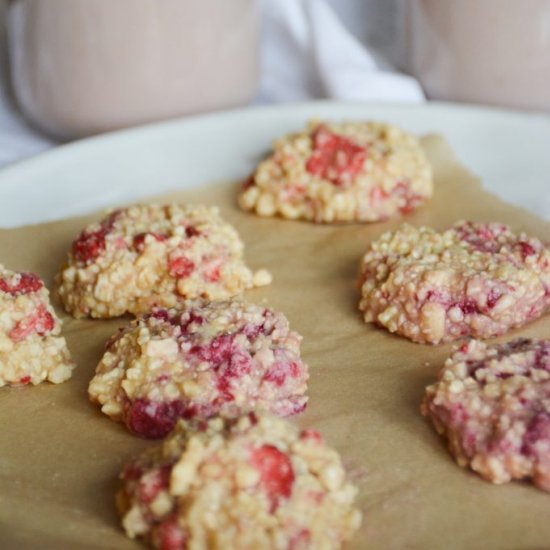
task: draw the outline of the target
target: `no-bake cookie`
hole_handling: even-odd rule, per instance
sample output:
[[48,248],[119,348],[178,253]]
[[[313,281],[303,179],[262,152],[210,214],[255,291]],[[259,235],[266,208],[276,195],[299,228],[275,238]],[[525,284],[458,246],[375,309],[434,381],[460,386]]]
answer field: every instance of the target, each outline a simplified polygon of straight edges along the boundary
[[136,320],[112,338],[89,386],[90,398],[101,405],[102,411],[115,420],[124,422],[132,432],[148,438],[163,437],[173,428],[178,418],[207,418],[219,413],[231,416],[258,409],[284,416],[300,412],[305,408],[308,373],[307,365],[300,358],[300,336],[291,330],[284,315],[273,310],[239,301],[188,304],[184,310],[157,309]]
[[437,382],[427,388],[421,412],[430,418],[437,431],[447,439],[449,448],[460,466],[468,466],[489,481],[500,484],[515,479],[531,479],[539,488],[550,491],[550,340],[517,339],[506,344],[490,345],[473,340],[465,344],[448,359],[440,373]]
[[61,324],[50,303],[49,294],[42,281],[35,273],[13,272],[0,265],[0,386],[38,384],[45,380],[54,383],[61,383],[71,377],[73,366],[65,340],[60,334]]
[[58,293],[67,311],[76,317],[111,318],[128,312],[137,315],[156,307],[175,307],[184,300],[197,298],[222,299],[238,294],[248,288],[270,283],[271,277],[264,269],[253,274],[243,261],[243,244],[234,228],[223,220],[215,207],[171,205],[157,205],[139,206],[113,211],[102,220],[85,228],[73,243],[66,265],[58,276]]
[[302,430],[279,418],[251,413],[238,419],[228,420],[217,418],[201,423],[180,422],[172,434],[159,447],[148,450],[125,467],[121,475],[122,487],[117,496],[117,504],[126,533],[132,538],[139,537],[155,548],[175,550],[191,548],[201,550],[339,549],[356,532],[361,520],[360,512],[353,506],[356,490],[347,479],[338,454],[327,446],[319,432],[311,429]]
[[427,227],[416,228],[406,224],[394,232],[388,232],[371,244],[362,261],[359,282],[362,296],[359,307],[364,314],[365,321],[374,323],[416,342],[435,344],[452,341],[464,336],[487,338],[502,334],[542,315],[550,305],[550,248],[538,239],[522,233],[516,236],[507,226],[497,223],[477,223],[462,221],[447,231],[439,232]]
[[273,153],[259,165],[253,174],[242,186],[239,197],[240,206],[261,216],[280,216],[291,219],[302,219],[323,223],[350,221],[372,222],[411,212],[432,195],[433,189],[431,168],[417,138],[395,126],[374,122],[345,122],[340,124],[311,122],[304,131],[278,139],[274,144]]

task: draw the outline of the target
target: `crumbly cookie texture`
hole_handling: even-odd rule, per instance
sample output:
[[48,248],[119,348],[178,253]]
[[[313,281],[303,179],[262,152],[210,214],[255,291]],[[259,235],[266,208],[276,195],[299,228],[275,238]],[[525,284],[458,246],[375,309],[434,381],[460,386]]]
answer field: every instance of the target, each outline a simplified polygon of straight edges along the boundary
[[346,122],[338,124],[311,121],[304,131],[274,141],[273,153],[259,165],[250,178],[243,183],[239,198],[240,206],[261,216],[280,216],[290,219],[302,219],[322,223],[353,221],[372,222],[411,212],[433,195],[431,167],[417,138],[394,126],[376,122]]
[[517,339],[505,344],[490,345],[474,340],[466,343],[447,360],[435,384],[427,387],[421,413],[430,418],[437,431],[446,438],[451,452],[460,466],[468,466],[487,480],[500,484],[516,479],[532,479],[533,483],[542,489],[550,491],[550,340]]
[[505,225],[498,223],[478,223],[463,221],[441,233],[426,227],[417,228],[407,225],[394,232],[384,234],[370,246],[362,261],[359,280],[362,298],[359,306],[366,322],[373,322],[393,332],[417,342],[435,344],[452,341],[465,336],[487,338],[502,334],[542,315],[550,307],[550,248],[539,240],[523,233],[516,235]]
[[157,309],[132,323],[112,338],[89,386],[90,400],[100,404],[103,412],[115,420],[124,422],[133,433],[150,438],[163,437],[173,428],[178,418],[195,418],[205,419],[217,414],[232,416],[259,409],[283,416],[300,412],[305,408],[308,373],[307,365],[300,358],[300,335],[291,330],[284,315],[266,308],[236,300],[226,302],[190,303],[182,310]]
[[152,547],[167,550],[226,550],[230,549],[249,550],[329,550],[341,548],[342,543],[350,539],[360,524],[361,514],[353,505],[357,490],[348,482],[338,454],[326,446],[318,431],[311,429],[302,430],[279,418],[268,415],[250,413],[237,419],[228,420],[218,417],[207,422],[190,424],[182,420],[160,447],[150,449],[127,465],[121,474],[122,488],[117,495],[117,504],[126,533],[131,537],[140,537]]
[[45,380],[57,384],[69,379],[74,368],[64,338],[60,336],[61,324],[50,303],[48,291],[39,277],[32,273],[11,271],[0,265],[0,387],[7,385],[17,385],[38,384]]
[[85,228],[72,244],[67,265],[63,267],[57,279],[59,295],[67,311],[76,317],[112,318],[128,312],[137,315],[156,307],[175,307],[186,299],[204,298],[211,299],[225,299],[254,286],[262,286],[271,282],[271,276],[263,269],[254,274],[243,263],[243,245],[235,229],[220,217],[217,208],[171,204],[139,206],[113,211],[102,220]]

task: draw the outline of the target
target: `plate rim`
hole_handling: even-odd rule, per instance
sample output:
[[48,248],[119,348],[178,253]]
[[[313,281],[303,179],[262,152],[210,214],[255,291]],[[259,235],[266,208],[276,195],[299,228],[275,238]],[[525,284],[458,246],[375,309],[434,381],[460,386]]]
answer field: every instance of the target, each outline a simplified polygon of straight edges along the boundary
[[50,157],[65,154],[101,142],[118,141],[134,135],[151,133],[174,127],[220,118],[232,117],[252,113],[262,117],[262,112],[269,112],[281,110],[289,110],[314,107],[335,107],[339,106],[365,108],[389,108],[399,110],[450,110],[476,112],[485,115],[539,120],[546,119],[550,128],[550,114],[542,111],[528,111],[467,103],[459,103],[447,101],[427,101],[423,103],[382,102],[362,101],[345,101],[326,99],[313,100],[262,105],[253,105],[178,117],[160,121],[156,121],[95,135],[72,141],[62,142],[50,149],[12,162],[0,169],[0,187],[4,178],[9,176],[12,171],[19,170],[27,165],[39,163]]

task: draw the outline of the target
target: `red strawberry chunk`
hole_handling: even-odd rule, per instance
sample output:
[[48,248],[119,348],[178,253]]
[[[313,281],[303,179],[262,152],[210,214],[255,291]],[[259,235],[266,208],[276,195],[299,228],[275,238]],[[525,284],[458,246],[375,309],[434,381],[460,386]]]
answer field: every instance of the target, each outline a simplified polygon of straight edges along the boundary
[[117,210],[112,213],[102,221],[98,230],[91,232],[84,230],[73,243],[72,248],[72,252],[75,259],[79,262],[86,263],[94,260],[105,250],[106,244],[105,238],[112,230],[116,219],[119,215],[121,211]]
[[530,244],[524,241],[520,241],[517,243],[523,260],[524,260],[529,256],[536,254],[536,251],[534,247]]
[[224,372],[225,375],[230,377],[237,378],[247,375],[252,370],[253,364],[251,356],[246,350],[235,348],[229,358],[229,362]]
[[231,380],[241,378],[250,372],[253,367],[253,363],[250,354],[243,350],[237,348],[228,350],[230,354],[223,362],[223,366],[219,364],[217,387],[221,395],[217,404],[220,405],[224,402],[232,401],[234,396],[231,390]]
[[479,307],[475,301],[469,298],[466,298],[461,301],[455,304],[455,306],[459,307],[463,314],[476,314],[480,313]]
[[127,412],[126,423],[129,429],[136,434],[149,439],[161,438],[167,435],[173,428],[179,418],[184,416],[185,408],[181,401],[163,402],[157,402],[146,399],[136,399],[129,407]]
[[197,236],[198,236],[202,233],[194,226],[190,225],[191,226],[186,226],[185,230],[186,234],[187,237],[190,238]]
[[20,384],[25,385],[29,384],[31,380],[31,376],[27,375],[23,377],[19,380],[19,382]]
[[224,403],[229,402],[234,400],[233,394],[231,391],[231,387],[230,376],[223,375],[218,378],[217,383],[217,388],[220,393],[219,397],[216,398],[214,404],[216,408],[221,407]]
[[199,346],[195,346],[191,348],[190,352],[198,355],[202,360],[210,362],[215,367],[217,367],[224,363],[229,361],[233,352],[234,335],[226,334],[222,334],[212,339],[209,344]]
[[231,390],[231,379],[239,378],[250,372],[253,366],[250,354],[234,345],[234,341],[235,335],[227,334],[221,334],[213,339],[209,344],[201,345],[194,345],[189,352],[196,355],[203,361],[210,363],[211,367],[216,370],[217,376],[216,386],[220,394],[215,403],[215,408],[222,406],[224,402],[232,401],[234,397]]
[[161,550],[186,550],[188,546],[188,538],[186,533],[177,523],[177,519],[174,517],[170,517],[159,525],[157,530],[158,542],[158,548]]
[[16,296],[38,291],[43,287],[43,283],[38,276],[32,273],[27,273],[23,272],[21,273],[17,273],[8,279],[0,279],[0,290],[11,295]]
[[78,262],[86,263],[95,259],[104,251],[106,246],[105,240],[106,232],[101,228],[100,230],[90,233],[85,231],[81,233],[77,239],[73,242],[72,251],[75,258]]
[[178,279],[189,277],[195,269],[195,264],[190,260],[184,256],[180,256],[169,261],[168,266],[168,270],[170,275]]
[[328,180],[335,185],[343,185],[350,182],[362,169],[366,156],[366,150],[348,138],[333,133],[324,126],[319,126],[312,135],[313,151],[306,163],[306,170],[314,175]]
[[48,312],[44,305],[40,304],[32,315],[23,319],[10,331],[9,336],[15,343],[23,340],[32,334],[36,334],[43,336],[52,331],[54,327],[55,323],[53,316]]
[[268,495],[271,505],[271,511],[274,512],[278,506],[281,499],[290,497],[295,476],[289,456],[272,445],[264,445],[253,450],[251,454],[250,464],[260,472],[260,486]]

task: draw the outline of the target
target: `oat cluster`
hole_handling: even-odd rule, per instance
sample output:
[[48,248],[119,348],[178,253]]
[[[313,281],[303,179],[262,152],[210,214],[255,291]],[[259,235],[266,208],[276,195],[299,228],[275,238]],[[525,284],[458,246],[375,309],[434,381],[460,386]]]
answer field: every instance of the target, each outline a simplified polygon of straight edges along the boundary
[[431,167],[416,137],[394,126],[375,122],[320,123],[316,121],[309,124],[304,131],[275,140],[272,154],[260,164],[250,178],[243,184],[239,197],[240,206],[261,216],[279,216],[290,219],[300,219],[323,223],[356,221],[372,222],[411,212],[432,196],[433,188]]
[[503,334],[542,315],[550,307],[550,248],[538,239],[524,234],[515,235],[506,225],[494,223],[459,222],[449,230],[441,232],[425,227],[416,228],[406,224],[396,231],[383,234],[379,239],[371,244],[361,263],[359,282],[362,297],[359,306],[366,322],[372,322],[416,342],[435,344],[452,341],[465,336],[487,338]]
[[42,280],[33,273],[11,271],[0,265],[0,387],[7,385],[36,385],[46,380],[53,383],[60,383],[70,378],[73,367],[64,337],[60,336],[61,324],[50,303],[49,294]]
[[218,417],[207,422],[191,423],[181,421],[161,446],[149,450],[128,464],[122,473],[122,487],[117,497],[117,505],[123,519],[123,526],[130,537],[141,537],[153,548],[208,550],[246,549],[262,550],[283,549],[337,549],[354,534],[360,523],[360,513],[353,505],[357,490],[348,482],[338,454],[326,446],[320,434],[314,430],[300,430],[295,426],[271,415],[251,413],[240,418],[228,420]]
[[175,308],[187,299],[203,298],[215,300],[223,299],[239,294],[249,288],[271,283],[271,276],[263,269],[255,274],[243,263],[243,244],[234,228],[221,219],[217,208],[201,206],[186,206],[170,204],[136,206],[114,211],[99,222],[94,223],[83,230],[73,243],[68,259],[57,278],[59,296],[67,311],[77,318],[85,317],[110,318],[129,313],[136,315],[149,311],[154,307]]
[[290,329],[285,315],[267,308],[235,300],[227,302],[190,303],[183,309],[174,310],[156,309],[131,323],[112,338],[89,386],[89,394],[92,401],[100,404],[103,412],[115,420],[124,422],[132,432],[148,438],[164,437],[174,426],[178,418],[206,419],[219,413],[230,418],[253,410],[262,410],[285,416],[299,412],[305,409],[308,369],[300,356],[301,336]]
[[533,340],[521,338],[505,344],[490,345],[474,340],[464,344],[447,360],[438,377],[438,381],[427,388],[421,412],[430,418],[437,431],[447,439],[450,450],[459,465],[468,466],[489,481],[500,484],[515,479],[531,479],[539,488],[550,491],[550,340]]

